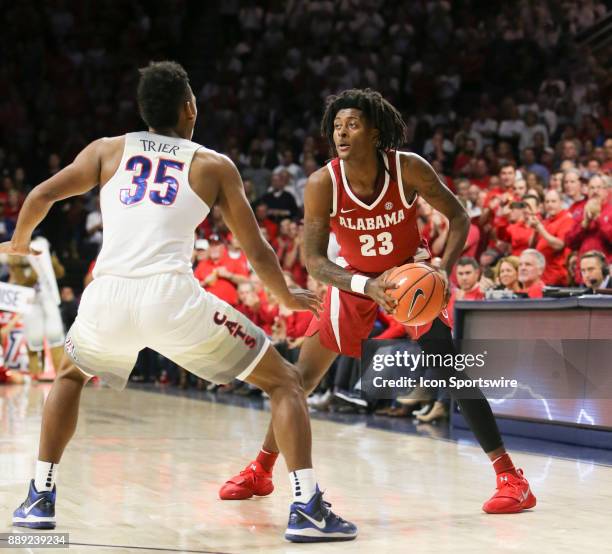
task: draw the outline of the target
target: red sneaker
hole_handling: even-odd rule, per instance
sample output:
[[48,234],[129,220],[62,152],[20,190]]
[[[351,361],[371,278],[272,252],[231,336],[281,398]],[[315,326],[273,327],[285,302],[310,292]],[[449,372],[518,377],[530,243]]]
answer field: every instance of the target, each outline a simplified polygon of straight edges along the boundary
[[259,496],[266,496],[272,493],[274,489],[272,478],[272,472],[265,471],[259,462],[255,460],[250,463],[246,468],[237,475],[228,480],[221,488],[219,492],[219,497],[223,500],[241,500],[250,498],[254,495]]
[[533,508],[536,504],[536,498],[531,491],[528,481],[524,478],[522,469],[517,469],[518,477],[510,473],[502,473],[497,475],[497,488],[495,494],[487,501],[483,504],[483,509],[486,513],[493,514],[503,514],[516,513],[526,509]]

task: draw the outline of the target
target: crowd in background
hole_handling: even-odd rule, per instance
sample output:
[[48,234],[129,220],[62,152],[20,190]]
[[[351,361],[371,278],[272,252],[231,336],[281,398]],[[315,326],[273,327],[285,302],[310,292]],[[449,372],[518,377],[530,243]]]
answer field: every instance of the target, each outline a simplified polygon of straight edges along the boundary
[[[0,102],[0,241],[10,238],[23,199],[33,185],[55,173],[92,139],[142,128],[135,103],[136,68],[151,59],[174,58],[186,65],[201,112],[194,140],[228,154],[238,168],[262,231],[276,251],[289,282],[323,293],[325,288],[308,276],[304,262],[302,220],[305,182],[330,156],[329,146],[320,135],[319,124],[326,95],[351,87],[376,88],[401,111],[410,131],[404,148],[428,159],[469,212],[472,223],[463,256],[452,276],[454,292],[451,301],[509,296],[542,297],[544,286],[610,287],[607,268],[612,259],[612,75],[602,58],[576,46],[575,38],[605,13],[604,3],[593,0],[559,2],[540,0],[496,4],[477,0],[453,3],[442,0],[424,0],[407,3],[373,0],[263,2],[228,0],[217,6],[183,0],[150,2],[132,1],[49,2],[42,12],[35,2],[26,0],[6,8],[5,49],[0,78],[5,93]],[[194,272],[204,288],[229,302],[266,330],[288,358],[295,360],[311,316],[285,311],[252,272],[240,245],[227,228],[216,206],[198,229],[194,252]],[[96,191],[56,204],[40,229],[68,271],[61,284],[80,295],[83,280],[102,243],[102,220]],[[418,202],[419,228],[435,259],[443,255],[448,232],[447,220],[423,201]],[[180,369],[145,352],[137,367],[136,378],[175,379],[186,387],[190,380]],[[353,362],[341,358],[327,386],[335,392],[351,388],[358,373]],[[405,336],[403,329],[382,312],[374,331],[384,338]],[[222,390],[254,394],[248,386],[232,385]]]

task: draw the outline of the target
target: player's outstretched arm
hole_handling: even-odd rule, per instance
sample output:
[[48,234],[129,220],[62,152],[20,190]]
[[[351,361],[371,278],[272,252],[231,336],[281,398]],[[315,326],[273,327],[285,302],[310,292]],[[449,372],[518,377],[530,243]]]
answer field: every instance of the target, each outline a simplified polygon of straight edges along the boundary
[[468,214],[457,199],[440,178],[430,164],[423,158],[413,153],[401,154],[402,179],[408,199],[415,191],[434,208],[443,214],[449,221],[448,239],[440,267],[448,273],[463,252],[468,234],[470,222]]
[[212,160],[211,164],[219,186],[217,200],[222,212],[224,220],[233,234],[237,237],[248,259],[256,273],[282,304],[292,309],[299,310],[307,310],[317,313],[321,306],[319,299],[309,291],[301,289],[289,289],[286,284],[284,276],[278,259],[273,249],[262,235],[252,210],[246,197],[241,177],[234,164],[224,156],[217,155],[216,160]]
[[28,195],[19,213],[15,231],[11,241],[0,245],[0,252],[12,254],[25,255],[35,253],[30,247],[31,235],[35,228],[41,223],[53,204],[57,201],[84,193],[90,190],[98,184],[100,172],[100,146],[104,138],[90,143],[84,150],[79,153],[73,162],[51,177],[34,188]]
[[[304,255],[308,272],[316,279],[322,282],[346,291],[353,291],[352,285],[354,274],[334,263],[327,256],[330,231],[330,213],[332,209],[333,193],[331,178],[327,169],[322,168],[312,174],[309,178],[305,187],[304,206],[305,213],[304,224]],[[386,293],[387,289],[397,288],[396,284],[386,280],[386,276],[390,272],[386,272],[376,279],[369,279],[361,292],[369,296],[389,313],[394,311],[397,303],[395,299]]]

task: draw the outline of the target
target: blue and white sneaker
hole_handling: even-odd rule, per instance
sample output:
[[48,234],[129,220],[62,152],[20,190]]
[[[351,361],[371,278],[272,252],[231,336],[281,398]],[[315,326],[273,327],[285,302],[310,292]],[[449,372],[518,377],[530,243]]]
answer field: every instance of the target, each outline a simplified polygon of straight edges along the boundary
[[356,526],[333,513],[330,508],[331,504],[323,500],[323,494],[317,486],[316,493],[307,504],[295,502],[291,504],[288,525],[284,536],[287,540],[293,542],[313,542],[346,541],[355,539],[358,533]]
[[34,480],[31,480],[28,496],[24,502],[13,513],[13,526],[26,527],[36,529],[52,529],[56,527],[55,512],[56,487],[54,486],[52,491],[45,491],[38,493],[34,485]]

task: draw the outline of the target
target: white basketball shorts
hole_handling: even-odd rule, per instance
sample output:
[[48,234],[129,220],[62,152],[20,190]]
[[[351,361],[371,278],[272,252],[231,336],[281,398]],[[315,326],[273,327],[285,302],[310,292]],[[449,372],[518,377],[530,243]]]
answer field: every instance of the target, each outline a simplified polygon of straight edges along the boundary
[[66,353],[83,372],[100,377],[113,387],[119,389],[124,387],[133,368],[140,350],[146,347],[156,351],[185,369],[204,379],[221,384],[237,379],[245,380],[271,345],[264,332],[230,305],[203,290],[192,274],[167,273],[143,278],[130,278],[103,276],[97,278],[84,290],[76,320],[68,332],[65,343]]
[[30,311],[23,316],[24,330],[29,350],[38,352],[43,350],[43,341],[46,337],[49,347],[61,347],[64,343],[65,337],[63,324],[59,307],[55,304],[54,300],[45,298],[38,291]]

